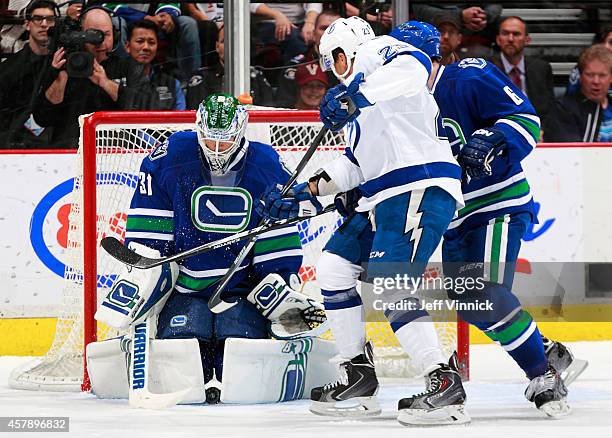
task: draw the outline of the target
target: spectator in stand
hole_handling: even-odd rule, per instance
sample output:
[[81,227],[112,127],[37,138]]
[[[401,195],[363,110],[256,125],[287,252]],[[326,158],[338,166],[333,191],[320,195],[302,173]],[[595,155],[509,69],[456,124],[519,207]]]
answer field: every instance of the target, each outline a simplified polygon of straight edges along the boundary
[[120,46],[125,46],[127,35],[127,26],[131,23],[144,19],[155,23],[158,29],[158,39],[168,40],[171,47],[176,49],[176,61],[178,68],[177,76],[185,82],[201,68],[201,56],[200,43],[196,21],[192,17],[181,15],[180,8],[180,3],[150,3],[142,4],[138,3],[122,4],[108,3],[104,5],[113,10],[119,18],[117,22],[121,28],[121,36],[122,40]]
[[66,6],[64,14],[74,21],[78,21],[82,10],[83,10],[83,6],[84,0],[70,0]]
[[492,53],[492,49],[501,15],[503,9],[501,5],[491,4],[482,7],[478,6],[472,6],[468,4],[448,6],[432,6],[421,4],[415,4],[411,6],[415,20],[433,23],[441,16],[454,15],[462,25],[461,31],[462,35],[462,44],[461,57],[489,57]]
[[462,42],[461,23],[456,15],[442,15],[437,18],[435,24],[440,33],[440,50],[442,58],[439,62],[443,65],[454,63],[460,59],[459,48]]
[[265,46],[272,44],[279,44],[282,58],[282,65],[287,65],[293,57],[305,52],[308,45],[313,42],[316,18],[322,10],[322,5],[314,3],[288,4],[251,3],[251,12],[263,19],[253,26],[257,36]]
[[572,95],[567,95],[558,100],[555,110],[552,129],[545,133],[545,141],[576,142],[612,142],[612,108],[609,90],[612,80],[612,53],[603,43],[586,48],[581,54],[578,61],[578,66],[580,73],[580,91]]
[[542,133],[544,133],[549,129],[548,122],[548,117],[554,106],[555,99],[554,94],[554,80],[551,65],[546,61],[537,57],[525,56],[524,52],[531,40],[524,20],[516,16],[504,17],[500,25],[496,41],[501,51],[500,57],[491,57],[491,62],[507,74],[515,85],[528,96],[541,120]]
[[81,19],[82,30],[97,29],[104,33],[104,41],[98,45],[86,44],[84,49],[94,55],[93,74],[88,78],[69,78],[65,69],[66,61],[65,48],[59,48],[53,55],[50,68],[43,79],[43,86],[36,97],[33,107],[34,120],[40,126],[53,128],[50,146],[58,148],[73,148],[78,146],[79,133],[78,116],[104,110],[124,110],[133,108],[135,91],[131,84],[140,84],[142,78],[140,70],[134,69],[114,56],[109,56],[113,48],[113,31],[111,17],[104,9],[96,8],[85,12]]
[[145,110],[186,110],[185,96],[179,82],[176,78],[158,70],[152,64],[156,56],[158,44],[157,33],[157,26],[149,20],[141,20],[133,23],[129,26],[128,31],[126,48],[127,52],[135,62],[141,65],[143,69],[143,77],[147,81],[138,87],[140,91],[134,96],[135,101],[139,101],[138,108]]
[[298,67],[295,74],[295,82],[298,88],[297,97],[294,107],[296,109],[308,109],[310,110],[319,109],[321,101],[329,86],[327,75],[321,69],[317,62],[313,62],[308,64],[303,64]]
[[[210,69],[204,69],[202,75],[195,75],[189,82],[187,88],[187,109],[197,109],[200,103],[210,95],[214,93],[223,92],[224,88],[224,29],[222,25],[219,31],[216,46],[219,61],[217,65]],[[274,106],[274,94],[272,88],[263,74],[252,66],[250,70],[251,76],[251,87],[250,94],[255,105],[268,106]]]
[[[325,31],[336,19],[341,17],[335,10],[328,9],[321,12],[318,16],[315,22],[315,29],[313,33],[313,43],[306,52],[295,57],[290,61],[289,65],[284,71],[279,81],[278,90],[276,96],[276,104],[280,107],[292,107],[294,103],[297,91],[297,87],[295,81],[295,75],[298,66],[304,63],[308,63],[314,61],[318,61],[319,56],[318,49],[321,37]],[[327,83],[331,86],[337,85],[338,81],[332,72],[324,72],[327,77]]]
[[366,7],[366,2],[359,0],[352,0],[345,3],[346,12],[348,17],[353,16],[358,16],[368,21],[377,35],[386,34],[390,31],[393,24],[393,12],[390,8],[390,2],[386,3],[374,3]]
[[[13,24],[4,24],[0,26],[0,53],[16,53],[25,47],[26,41],[25,34],[26,30],[23,24],[17,22]],[[9,10],[17,11],[20,16],[24,12],[32,0],[9,0],[8,5]]]
[[[603,43],[612,53],[612,24],[609,24],[603,27],[602,31],[597,34],[594,39],[594,44]],[[569,95],[574,94],[579,90],[581,86],[580,81],[580,73],[577,64],[570,73],[569,78],[568,85],[566,89],[566,94]]]
[[3,135],[2,147],[8,148],[37,147],[46,147],[46,143],[50,137],[50,129],[46,129],[38,125],[32,116],[33,98],[34,90],[40,87],[48,52],[49,36],[48,32],[55,24],[57,18],[56,13],[55,3],[49,0],[34,0],[27,8],[25,12],[25,28],[29,34],[28,41],[22,49],[1,64],[0,73],[0,131]]
[[217,54],[215,48],[218,30],[223,24],[223,5],[212,2],[206,3],[183,3],[184,13],[195,19],[197,23],[203,67],[210,67],[215,65],[218,61]]

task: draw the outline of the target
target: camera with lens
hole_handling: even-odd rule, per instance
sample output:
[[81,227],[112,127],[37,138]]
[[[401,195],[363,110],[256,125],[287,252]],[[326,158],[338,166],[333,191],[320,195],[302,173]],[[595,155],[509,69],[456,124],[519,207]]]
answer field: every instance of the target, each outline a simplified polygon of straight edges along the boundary
[[69,77],[76,78],[89,78],[93,73],[93,67],[94,55],[85,50],[85,44],[90,44],[98,46],[104,42],[104,32],[97,29],[90,29],[82,31],[78,23],[66,17],[58,22],[55,27],[51,28],[50,35],[52,42],[52,52],[64,46],[66,62],[65,67]]

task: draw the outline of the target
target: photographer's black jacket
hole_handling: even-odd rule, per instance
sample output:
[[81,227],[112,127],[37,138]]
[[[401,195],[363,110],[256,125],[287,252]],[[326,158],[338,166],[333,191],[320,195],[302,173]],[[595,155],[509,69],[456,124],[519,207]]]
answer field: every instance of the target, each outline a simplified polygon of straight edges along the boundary
[[0,69],[0,131],[4,137],[0,144],[0,148],[46,148],[52,133],[50,128],[43,129],[35,126],[32,122],[31,117],[33,104],[32,100],[35,87],[42,87],[41,76],[44,72],[46,60],[50,64],[50,59],[44,55],[38,55],[33,52],[27,43],[24,48],[3,62]]
[[142,67],[128,59],[122,59],[112,56],[101,63],[104,68],[108,78],[119,83],[118,99],[116,102],[101,88],[95,84],[88,78],[69,78],[67,83],[63,102],[56,105],[49,102],[45,95],[45,91],[57,76],[58,70],[52,69],[45,81],[45,85],[38,95],[37,102],[34,107],[34,119],[40,126],[53,127],[53,131],[50,146],[57,148],[78,148],[79,131],[78,120],[79,115],[87,114],[99,111],[126,110],[139,109],[135,101],[138,91],[143,85],[142,81],[144,77]]

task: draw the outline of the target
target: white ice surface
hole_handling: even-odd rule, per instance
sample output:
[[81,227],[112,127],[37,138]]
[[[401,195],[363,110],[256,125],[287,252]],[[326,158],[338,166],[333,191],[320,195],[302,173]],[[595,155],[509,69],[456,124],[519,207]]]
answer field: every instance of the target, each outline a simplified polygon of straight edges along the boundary
[[[397,437],[492,438],[523,438],[530,437],[573,438],[612,437],[612,342],[584,342],[568,344],[576,356],[590,361],[589,369],[570,387],[569,401],[573,410],[570,416],[556,420],[548,419],[523,397],[523,393],[527,383],[521,372],[498,346],[472,346],[472,380],[466,384],[468,395],[467,409],[472,418],[471,425],[428,428],[405,428],[395,421],[397,400],[424,389],[421,381],[385,380],[379,393],[383,414],[373,419],[340,421],[316,416],[308,412],[309,402],[305,400],[273,405],[223,406],[178,406],[162,411],[132,410],[124,400],[99,400],[94,396],[82,393],[45,393],[8,389],[7,378],[12,368],[24,362],[28,358],[0,357],[0,416],[69,416],[71,432],[51,435],[62,436],[120,438],[195,437],[199,438],[240,437],[250,438],[265,437],[353,438],[358,437],[385,438]],[[38,434],[21,433],[15,436],[42,436]]]

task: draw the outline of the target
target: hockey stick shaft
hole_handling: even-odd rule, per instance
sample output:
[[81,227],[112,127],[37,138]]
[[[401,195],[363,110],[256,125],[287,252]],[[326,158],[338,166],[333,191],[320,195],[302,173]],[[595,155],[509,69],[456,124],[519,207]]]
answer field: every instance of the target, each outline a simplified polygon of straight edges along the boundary
[[[213,295],[208,302],[208,306],[213,313],[220,313],[234,306],[237,302],[228,303],[224,301],[221,296],[231,280],[234,274],[247,256],[249,252],[253,249],[258,238],[258,235],[254,235],[245,245],[240,252],[224,276],[220,281]],[[324,127],[320,129],[312,143],[298,164],[295,170],[281,190],[281,195],[286,195],[299,176],[306,166],[318,147],[322,140],[329,130],[328,128]],[[267,225],[270,221],[262,219],[258,226]]]
[[161,409],[173,406],[181,401],[190,390],[190,388],[172,393],[159,394],[150,392],[150,378],[149,374],[151,367],[151,339],[156,331],[154,327],[156,320],[155,316],[149,316],[145,321],[137,325],[132,328],[132,340],[130,350],[131,354],[129,388],[128,394],[130,407],[136,408],[155,409]]
[[314,216],[304,217],[298,217],[269,225],[264,225],[241,232],[216,241],[207,243],[180,253],[175,254],[167,257],[154,259],[142,256],[127,247],[114,237],[106,237],[102,239],[101,246],[115,259],[130,266],[140,269],[147,269],[159,266],[165,263],[180,261],[189,257],[226,247],[242,240],[250,238],[255,235],[285,227],[288,225],[323,215],[335,210],[335,206],[333,204],[324,208],[321,212]]

